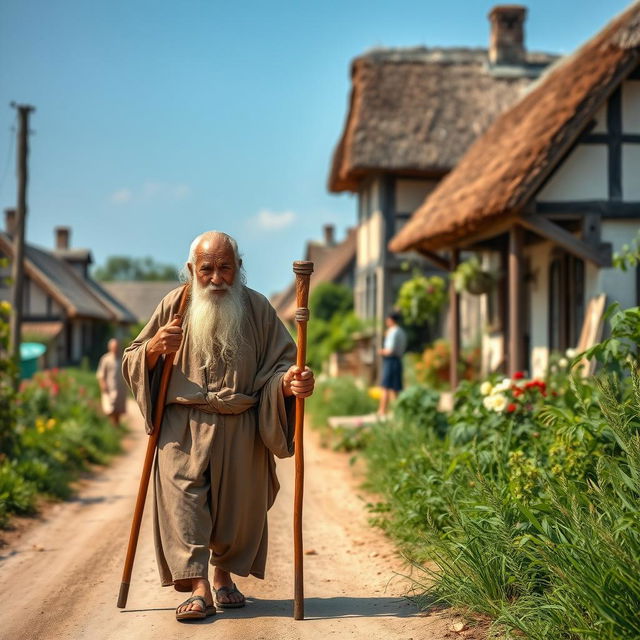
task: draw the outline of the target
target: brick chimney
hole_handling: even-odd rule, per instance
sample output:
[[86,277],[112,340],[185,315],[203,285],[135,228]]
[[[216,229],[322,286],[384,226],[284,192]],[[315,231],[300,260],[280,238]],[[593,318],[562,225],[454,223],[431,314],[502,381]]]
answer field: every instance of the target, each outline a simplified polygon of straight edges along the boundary
[[69,244],[71,228],[63,226],[59,226],[54,228],[55,238],[55,246],[56,250],[65,250],[69,249]]
[[335,228],[333,224],[327,224],[323,226],[324,238],[324,242],[325,246],[330,247],[335,246]]
[[489,52],[489,62],[493,65],[514,65],[523,64],[526,59],[526,52],[524,42],[524,24],[526,16],[527,8],[521,5],[498,5],[493,8],[488,16],[491,24],[491,28]]
[[13,236],[15,231],[16,219],[16,208],[5,208],[5,231],[9,236]]

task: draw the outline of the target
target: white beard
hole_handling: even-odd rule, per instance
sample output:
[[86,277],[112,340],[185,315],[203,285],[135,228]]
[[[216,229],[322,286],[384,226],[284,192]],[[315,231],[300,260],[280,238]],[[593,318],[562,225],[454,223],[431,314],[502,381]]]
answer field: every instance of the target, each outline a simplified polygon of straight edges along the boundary
[[196,278],[191,279],[191,299],[187,313],[190,345],[196,354],[200,354],[205,365],[209,365],[217,359],[221,359],[228,363],[234,359],[242,343],[241,325],[245,314],[244,285],[238,272],[232,286],[224,285],[226,292],[222,294],[212,293],[213,286],[202,287]]

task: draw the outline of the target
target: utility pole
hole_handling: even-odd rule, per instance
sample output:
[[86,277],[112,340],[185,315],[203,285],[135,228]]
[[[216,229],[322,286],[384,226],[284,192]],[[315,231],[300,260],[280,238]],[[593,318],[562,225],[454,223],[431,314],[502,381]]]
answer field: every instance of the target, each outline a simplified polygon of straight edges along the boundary
[[30,105],[19,105],[12,101],[11,106],[17,110],[19,122],[17,137],[17,192],[16,215],[14,228],[13,247],[12,280],[13,289],[12,294],[12,309],[10,333],[10,353],[17,367],[20,363],[20,349],[23,302],[24,268],[24,247],[25,225],[27,210],[28,153],[29,115],[35,108]]

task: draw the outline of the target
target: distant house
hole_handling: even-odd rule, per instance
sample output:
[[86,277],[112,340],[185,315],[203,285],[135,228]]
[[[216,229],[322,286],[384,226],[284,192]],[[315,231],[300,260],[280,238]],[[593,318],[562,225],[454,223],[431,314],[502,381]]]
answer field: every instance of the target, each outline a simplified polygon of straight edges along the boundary
[[137,323],[146,323],[149,319],[164,296],[182,284],[178,281],[112,281],[100,283],[102,287],[123,303],[134,315]]
[[[415,251],[456,263],[461,250],[478,252],[486,266],[503,275],[493,293],[483,296],[483,356],[486,370],[504,369],[511,373],[524,368],[536,376],[545,372],[550,351],[576,347],[589,303],[600,293],[626,307],[640,304],[638,271],[621,272],[611,267],[611,253],[635,237],[640,227],[640,3],[635,3],[576,51],[557,63],[532,89],[493,123],[391,241],[389,248],[395,252]],[[456,342],[455,312],[451,332]]]
[[409,275],[401,266],[411,260],[424,270],[448,268],[448,262],[437,255],[429,255],[429,262],[414,255],[396,255],[387,249],[388,241],[400,231],[412,214],[455,166],[474,140],[485,131],[498,115],[511,106],[557,56],[526,51],[524,39],[525,7],[510,5],[496,7],[490,12],[491,38],[489,49],[445,48],[402,48],[376,49],[355,59],[351,66],[352,86],[350,104],[343,131],[333,157],[328,186],[331,192],[354,192],[358,197],[357,254],[355,276],[355,308],[360,317],[380,321],[393,305],[400,285]]
[[[88,271],[92,258],[90,251],[85,249],[73,249],[69,247],[70,228],[58,226],[55,230],[56,245],[54,250],[43,249],[29,244],[25,246],[25,274],[22,331],[23,340],[41,341],[48,344],[46,359],[47,366],[61,366],[80,363],[85,355],[93,364],[106,349],[106,341],[112,333],[123,333],[126,327],[136,322],[136,318],[127,307],[90,277]],[[11,262],[13,255],[12,235],[15,218],[15,211],[9,208],[5,213],[5,231],[0,233],[0,258],[7,258]],[[11,301],[11,288],[7,280],[11,272],[10,266],[0,270],[0,300]]]
[[[324,242],[311,241],[307,243],[304,259],[314,262],[314,270],[310,283],[310,295],[320,283],[330,282],[341,284],[353,289],[356,251],[356,229],[350,229],[342,242],[337,243],[335,239],[335,230],[333,225],[324,225]],[[294,279],[289,286],[271,298],[271,302],[283,322],[293,324],[297,307],[295,281]]]

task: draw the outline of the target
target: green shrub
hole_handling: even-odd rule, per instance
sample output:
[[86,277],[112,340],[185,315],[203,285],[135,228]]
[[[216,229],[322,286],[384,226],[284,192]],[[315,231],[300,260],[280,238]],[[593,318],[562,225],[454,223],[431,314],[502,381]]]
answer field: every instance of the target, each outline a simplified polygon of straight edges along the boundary
[[102,414],[99,403],[99,391],[94,372],[87,371],[54,369],[37,373],[32,380],[23,381],[16,400],[15,422],[11,449],[5,453],[5,460],[0,467],[0,524],[6,524],[6,516],[11,513],[28,513],[33,511],[35,495],[39,493],[58,498],[67,498],[72,494],[71,483],[92,463],[103,464],[119,451],[123,430],[115,428]]

